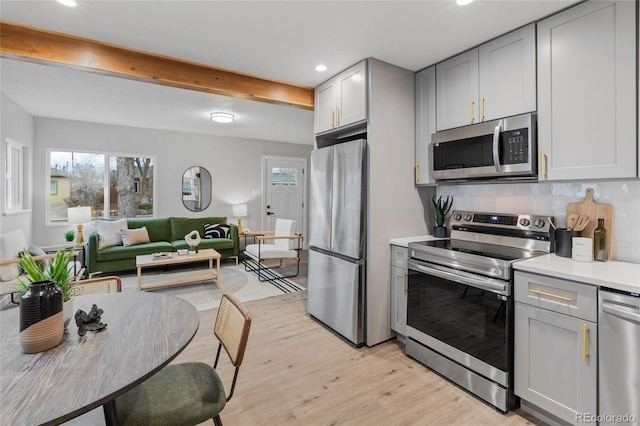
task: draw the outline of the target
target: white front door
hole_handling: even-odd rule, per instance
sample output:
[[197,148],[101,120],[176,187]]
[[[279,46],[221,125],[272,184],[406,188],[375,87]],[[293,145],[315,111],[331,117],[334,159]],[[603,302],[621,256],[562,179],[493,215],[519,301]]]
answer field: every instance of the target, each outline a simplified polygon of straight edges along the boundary
[[296,232],[305,235],[306,227],[305,219],[306,215],[306,195],[307,179],[306,175],[307,159],[303,158],[277,157],[263,156],[263,212],[262,229],[273,231],[275,227],[275,220],[279,218],[296,220],[297,224]]

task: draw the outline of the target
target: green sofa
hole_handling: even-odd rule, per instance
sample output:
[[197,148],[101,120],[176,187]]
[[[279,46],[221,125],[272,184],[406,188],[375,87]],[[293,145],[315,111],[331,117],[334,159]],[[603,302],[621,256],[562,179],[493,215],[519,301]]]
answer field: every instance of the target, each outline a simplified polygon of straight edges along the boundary
[[204,224],[227,224],[227,217],[204,217],[200,218],[170,217],[171,218],[143,219],[127,219],[127,227],[131,229],[146,227],[149,235],[150,243],[128,246],[116,246],[108,247],[98,250],[98,235],[96,231],[89,236],[87,251],[87,273],[123,271],[136,269],[136,256],[161,252],[171,252],[188,248],[184,237],[193,230],[197,230],[202,237],[199,249],[213,248],[221,254],[222,258],[237,257],[239,252],[239,242],[237,226],[232,224],[228,224],[230,228],[229,238],[222,238],[204,239]]

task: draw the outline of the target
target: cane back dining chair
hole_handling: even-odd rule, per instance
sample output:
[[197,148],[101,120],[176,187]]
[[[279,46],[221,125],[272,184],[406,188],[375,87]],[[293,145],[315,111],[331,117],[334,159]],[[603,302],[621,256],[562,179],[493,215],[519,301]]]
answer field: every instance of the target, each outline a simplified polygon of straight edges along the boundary
[[[300,261],[300,254],[302,238],[301,234],[295,234],[296,226],[296,220],[282,219],[276,219],[275,228],[273,232],[262,231],[254,234],[259,234],[256,238],[258,244],[250,244],[245,247],[245,271],[257,272],[259,281],[270,281],[282,278],[296,277],[299,273]],[[272,268],[278,268],[282,266],[283,259],[294,259],[296,262],[296,269],[295,273],[284,276],[284,275],[273,273]],[[266,266],[265,261],[269,262],[273,260],[279,260],[278,264],[274,266]]]
[[[222,425],[219,414],[232,397],[236,386],[239,369],[243,361],[252,319],[251,312],[233,295],[223,294],[214,327],[214,333],[219,343],[213,368],[207,363],[194,362],[170,364],[141,384],[116,399],[116,409],[120,425],[151,425],[158,426],[195,425],[210,419],[217,425]],[[224,386],[216,370],[223,346],[235,369],[233,379],[227,395]]]
[[106,293],[121,292],[122,290],[121,280],[119,276],[104,276],[106,277],[101,277],[71,282],[72,286],[71,285],[72,294],[75,296],[90,294]]

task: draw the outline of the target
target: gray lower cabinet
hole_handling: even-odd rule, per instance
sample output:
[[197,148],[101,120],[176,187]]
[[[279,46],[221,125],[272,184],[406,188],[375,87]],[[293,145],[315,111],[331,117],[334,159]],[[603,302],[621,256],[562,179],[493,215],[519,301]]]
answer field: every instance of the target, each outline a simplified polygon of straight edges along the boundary
[[407,304],[407,275],[408,271],[407,266],[408,249],[405,247],[391,245],[391,266],[390,270],[391,298],[391,329],[402,336],[406,336]]
[[597,287],[571,281],[516,271],[515,280],[515,371],[514,384],[515,394],[521,398],[524,407],[532,407],[536,413],[548,414],[571,424],[587,424],[585,415],[595,415],[597,411],[597,340]]

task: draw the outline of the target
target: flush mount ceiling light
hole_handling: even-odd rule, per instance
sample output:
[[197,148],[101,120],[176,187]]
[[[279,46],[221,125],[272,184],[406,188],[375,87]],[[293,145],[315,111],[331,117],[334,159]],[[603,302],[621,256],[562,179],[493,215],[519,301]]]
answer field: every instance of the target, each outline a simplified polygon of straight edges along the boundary
[[320,64],[315,67],[315,70],[319,72],[322,72],[327,70],[327,67],[324,65]]
[[210,114],[212,120],[219,123],[230,123],[234,121],[234,115],[229,113],[221,112],[215,112]]
[[456,0],[456,3],[459,5],[464,6],[462,5],[467,5],[473,2],[475,0]]
[[76,1],[74,0],[58,0],[56,1],[66,6],[73,7],[77,6]]

